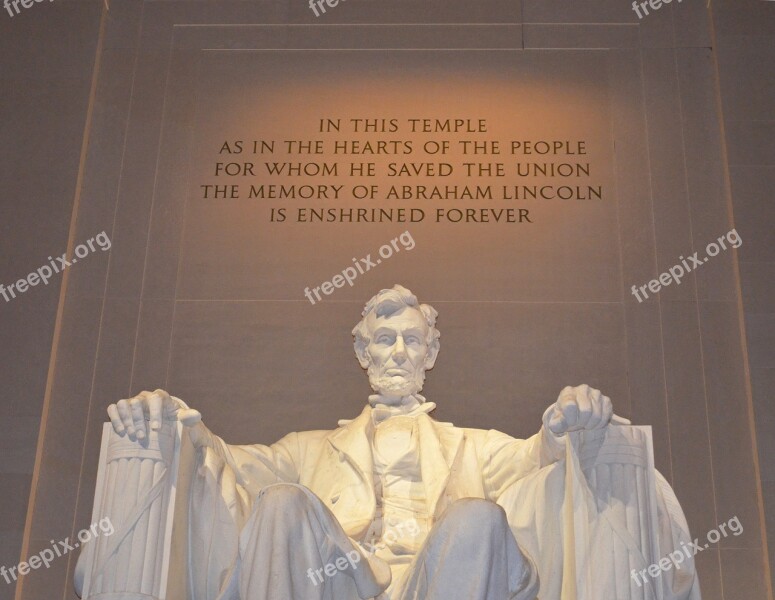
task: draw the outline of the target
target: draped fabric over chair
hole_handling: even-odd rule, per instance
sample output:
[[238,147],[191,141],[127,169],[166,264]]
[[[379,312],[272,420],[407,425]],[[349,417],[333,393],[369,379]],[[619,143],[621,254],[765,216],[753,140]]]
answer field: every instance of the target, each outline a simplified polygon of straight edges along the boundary
[[641,573],[671,553],[688,545],[691,541],[685,517],[670,485],[654,467],[651,427],[613,425],[604,430],[568,434],[571,443],[567,444],[565,459],[517,482],[498,501],[506,511],[514,534],[522,548],[536,560],[541,578],[540,600],[599,600],[604,597],[619,600],[700,600],[701,595],[693,558],[685,554],[665,571],[661,569],[656,577]]

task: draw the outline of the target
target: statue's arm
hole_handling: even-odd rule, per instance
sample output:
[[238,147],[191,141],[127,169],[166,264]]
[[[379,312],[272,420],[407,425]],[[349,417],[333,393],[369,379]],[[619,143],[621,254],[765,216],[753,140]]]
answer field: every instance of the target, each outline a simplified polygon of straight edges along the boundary
[[555,463],[565,457],[567,432],[571,431],[600,429],[607,426],[613,414],[611,401],[599,391],[587,385],[569,386],[561,391],[556,402],[549,406],[543,415],[541,428],[537,434],[525,440],[519,440],[498,432],[492,431],[488,433],[484,447],[480,454],[484,459],[482,471],[485,490],[490,498],[496,499],[514,482],[540,469]]
[[300,458],[299,451],[298,432],[291,433],[272,445],[255,444],[251,445],[230,445],[208,430],[204,434],[207,440],[203,447],[209,449],[233,470],[239,484],[254,494],[264,487],[276,483],[298,483]]
[[291,434],[270,446],[260,444],[245,446],[228,444],[205,425],[199,412],[190,408],[182,401],[159,389],[152,392],[145,391],[130,399],[122,400],[108,407],[108,413],[116,433],[141,443],[148,435],[150,430],[160,429],[162,420],[179,420],[187,429],[190,439],[202,460],[210,453],[228,465],[234,473],[238,483],[253,493],[272,483],[298,481],[300,456],[297,434]]
[[564,438],[555,435],[544,426],[538,433],[527,439],[517,439],[495,430],[488,431],[481,449],[483,482],[486,496],[495,502],[505,490],[519,480],[561,459],[565,453]]

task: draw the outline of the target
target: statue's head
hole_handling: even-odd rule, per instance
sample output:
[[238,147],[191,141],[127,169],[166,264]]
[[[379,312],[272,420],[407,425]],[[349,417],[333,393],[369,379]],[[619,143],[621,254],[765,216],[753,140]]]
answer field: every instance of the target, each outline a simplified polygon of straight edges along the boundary
[[367,370],[371,386],[377,392],[385,396],[398,398],[419,392],[423,386],[426,371],[434,366],[439,350],[439,332],[435,326],[437,311],[429,305],[419,304],[416,296],[403,286],[395,285],[390,289],[383,289],[368,301],[362,313],[363,318],[353,329],[355,353],[361,366]]

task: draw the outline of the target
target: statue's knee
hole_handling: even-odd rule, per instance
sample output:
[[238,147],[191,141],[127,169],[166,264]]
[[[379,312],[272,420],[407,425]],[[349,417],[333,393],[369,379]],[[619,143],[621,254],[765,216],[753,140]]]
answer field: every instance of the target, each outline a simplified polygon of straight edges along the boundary
[[273,484],[261,490],[257,499],[257,506],[263,511],[279,510],[285,513],[292,511],[306,511],[311,505],[310,500],[305,490],[301,486],[290,484]]
[[453,527],[458,535],[473,538],[490,535],[495,532],[502,531],[504,527],[509,527],[505,512],[499,505],[483,499],[473,498],[465,498],[455,501],[447,510],[443,520]]

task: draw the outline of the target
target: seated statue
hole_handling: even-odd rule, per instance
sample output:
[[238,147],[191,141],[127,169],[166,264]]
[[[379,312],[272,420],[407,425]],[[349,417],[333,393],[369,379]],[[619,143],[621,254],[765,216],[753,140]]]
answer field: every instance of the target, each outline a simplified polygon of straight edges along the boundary
[[[184,425],[197,453],[188,514],[189,600],[610,600],[699,600],[700,592],[691,556],[676,568],[649,575],[649,560],[668,554],[689,538],[685,520],[668,484],[656,473],[654,506],[638,508],[633,492],[647,480],[627,465],[612,464],[604,476],[592,477],[589,470],[614,455],[610,432],[629,422],[614,416],[610,399],[587,385],[564,388],[544,414],[541,431],[524,441],[497,431],[460,428],[431,418],[435,405],[421,395],[426,371],[434,367],[440,349],[435,309],[418,301],[411,292],[398,284],[371,297],[353,331],[355,352],[374,392],[360,415],[328,431],[292,432],[273,445],[230,446],[204,426],[200,413],[163,391],[146,392],[108,407],[114,433],[141,446],[166,421],[177,420]],[[656,550],[651,556],[642,549],[649,544]]]

